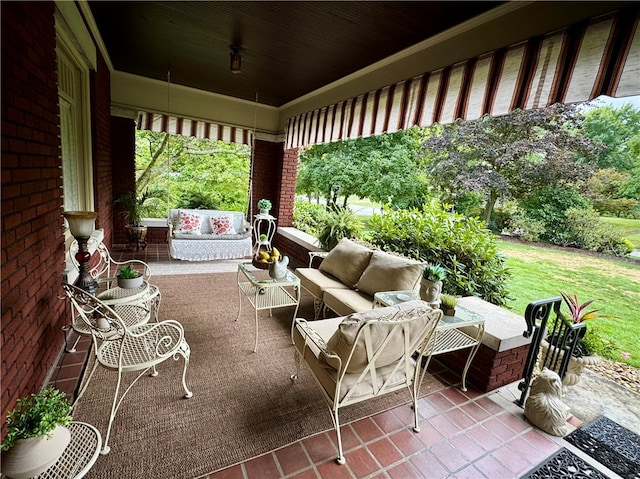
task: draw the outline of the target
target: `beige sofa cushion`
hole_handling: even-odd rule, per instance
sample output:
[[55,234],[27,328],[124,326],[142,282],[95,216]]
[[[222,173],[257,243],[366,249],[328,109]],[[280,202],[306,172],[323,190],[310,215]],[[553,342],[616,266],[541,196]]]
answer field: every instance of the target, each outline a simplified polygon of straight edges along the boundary
[[372,255],[372,250],[362,246],[344,237],[329,253],[319,266],[320,270],[333,276],[352,289],[358,281],[369,262]]
[[403,258],[379,251],[374,251],[368,266],[367,266],[355,287],[359,291],[372,296],[377,292],[387,291],[412,290],[416,288],[422,275],[423,265],[419,262]]
[[348,290],[347,286],[337,279],[324,273],[316,268],[296,268],[295,274],[300,280],[301,286],[313,296],[318,299],[322,300],[324,291],[329,288],[338,289],[343,289]]
[[336,288],[329,288],[324,291],[322,298],[325,305],[340,316],[346,316],[355,312],[365,311],[372,309],[372,298],[369,296],[354,290],[345,288],[344,289]]
[[[353,348],[353,354],[346,370],[349,374],[363,371],[368,363],[364,336],[359,337],[355,350],[354,345],[359,331],[364,323],[373,322],[370,330],[372,335],[371,340],[374,349],[380,346],[387,337],[392,326],[384,323],[374,324],[382,319],[391,320],[400,310],[421,309],[431,309],[428,304],[420,300],[414,300],[394,306],[373,309],[368,311],[352,314],[344,318],[336,331],[327,342],[328,350],[339,356],[344,366]],[[391,339],[389,345],[378,358],[376,362],[376,367],[384,367],[398,360],[404,354],[404,336],[396,333]],[[416,334],[425,324],[429,317],[425,315],[410,324],[410,334]],[[334,358],[326,357],[327,364],[336,369],[340,366]]]

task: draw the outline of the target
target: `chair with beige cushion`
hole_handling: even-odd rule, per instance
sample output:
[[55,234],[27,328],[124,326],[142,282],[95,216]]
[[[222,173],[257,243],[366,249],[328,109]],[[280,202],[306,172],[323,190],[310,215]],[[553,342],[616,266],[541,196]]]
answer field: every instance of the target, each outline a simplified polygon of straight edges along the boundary
[[419,289],[420,280],[424,266],[422,262],[391,254],[378,250],[372,250],[345,238],[327,254],[317,269],[312,267],[296,269],[295,274],[300,278],[301,286],[313,296],[314,300],[315,319],[319,318],[327,307],[340,315],[344,315],[372,308],[373,296],[376,292]]
[[414,431],[419,432],[418,413],[418,395],[424,372],[420,365],[429,348],[436,327],[442,316],[442,312],[431,308],[428,304],[419,299],[394,306],[379,308],[343,317],[326,319],[309,322],[299,317],[295,321],[291,336],[295,347],[296,373],[290,379],[295,380],[300,373],[300,363],[304,361],[319,387],[330,410],[337,436],[338,452],[337,463],[345,464],[342,447],[338,413],[340,408],[406,388],[410,391],[414,413]]

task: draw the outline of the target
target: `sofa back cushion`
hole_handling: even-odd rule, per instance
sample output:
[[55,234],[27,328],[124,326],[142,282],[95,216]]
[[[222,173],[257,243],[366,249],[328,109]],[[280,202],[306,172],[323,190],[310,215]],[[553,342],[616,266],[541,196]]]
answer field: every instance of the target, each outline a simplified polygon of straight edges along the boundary
[[320,270],[333,276],[349,287],[353,289],[369,262],[373,251],[344,237],[329,253],[319,266]]
[[376,292],[406,290],[412,290],[416,288],[422,275],[423,267],[422,263],[409,259],[396,256],[377,250],[373,252],[370,262],[355,286],[358,291],[373,296]]
[[[347,373],[357,373],[362,371],[366,368],[368,361],[364,334],[358,337],[358,333],[365,324],[370,323],[371,343],[374,351],[381,346],[395,324],[381,321],[405,320],[411,317],[406,311],[424,310],[434,314],[415,314],[416,320],[409,322],[409,343],[415,342],[417,333],[421,331],[427,321],[437,321],[441,316],[440,312],[431,308],[428,304],[420,300],[414,300],[397,305],[350,314],[343,319],[335,332],[326,343],[328,350],[340,357],[343,367],[353,349],[353,354],[347,368]],[[375,362],[377,368],[383,367],[393,363],[400,359],[405,351],[405,339],[403,335],[396,332]],[[334,369],[339,369],[339,362],[333,358],[325,356],[326,363]]]

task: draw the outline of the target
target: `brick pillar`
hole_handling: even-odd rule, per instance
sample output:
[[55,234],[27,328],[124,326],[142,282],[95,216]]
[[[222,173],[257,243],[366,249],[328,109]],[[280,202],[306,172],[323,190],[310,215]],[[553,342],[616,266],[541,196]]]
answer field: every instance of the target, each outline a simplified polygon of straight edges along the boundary
[[282,174],[280,193],[279,226],[292,226],[296,184],[298,163],[298,148],[285,150],[283,155]]

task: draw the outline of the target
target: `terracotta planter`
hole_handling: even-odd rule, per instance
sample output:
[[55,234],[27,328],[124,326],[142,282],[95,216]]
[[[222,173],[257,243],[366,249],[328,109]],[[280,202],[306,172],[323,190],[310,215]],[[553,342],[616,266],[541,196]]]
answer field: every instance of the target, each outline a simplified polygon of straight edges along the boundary
[[12,448],[2,454],[2,474],[15,479],[20,479],[34,477],[46,470],[58,460],[68,445],[71,437],[70,432],[65,426],[58,426],[52,432],[52,437],[42,436],[18,440]]

